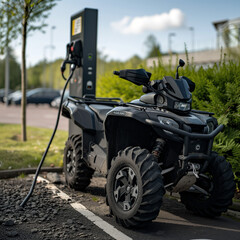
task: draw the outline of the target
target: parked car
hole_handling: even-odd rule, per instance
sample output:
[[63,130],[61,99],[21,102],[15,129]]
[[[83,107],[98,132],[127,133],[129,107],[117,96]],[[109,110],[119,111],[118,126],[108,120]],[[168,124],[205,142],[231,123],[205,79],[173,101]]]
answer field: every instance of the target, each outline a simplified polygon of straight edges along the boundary
[[8,95],[8,100],[4,95],[3,100],[3,102],[6,103],[8,101],[9,106],[11,104],[13,99],[15,98],[19,98],[17,97],[21,96],[21,90],[16,90],[18,91],[15,91]]
[[[1,89],[0,90],[0,102],[3,102],[3,99],[5,95],[5,88]],[[10,89],[8,90],[8,94],[12,93],[14,91]]]
[[[55,98],[51,103],[51,107],[58,108],[59,108],[61,97],[60,95],[59,97]],[[69,94],[69,90],[66,90],[64,95],[63,102],[68,98]]]
[[[53,99],[60,96],[60,92],[57,90],[46,88],[36,88],[38,89],[33,89],[28,91],[26,95],[27,100],[27,104],[33,103],[38,104],[50,104]],[[22,94],[21,95],[13,99],[12,100],[13,103],[17,105],[21,104]]]

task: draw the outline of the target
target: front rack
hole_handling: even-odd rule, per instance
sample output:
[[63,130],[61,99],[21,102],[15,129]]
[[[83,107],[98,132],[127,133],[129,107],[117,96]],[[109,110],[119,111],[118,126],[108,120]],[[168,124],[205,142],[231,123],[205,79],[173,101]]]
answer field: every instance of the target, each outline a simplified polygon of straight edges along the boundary
[[125,102],[120,98],[105,98],[90,96],[81,97],[69,96],[68,99],[69,100],[75,103],[79,103],[80,104],[84,103],[89,104],[103,104],[117,106],[130,106],[138,108],[146,109],[147,108],[156,108],[157,106],[158,105],[147,104],[149,105],[138,103]]
[[224,125],[220,125],[212,132],[208,134],[192,133],[185,131],[181,129],[171,127],[155,121],[148,119],[146,119],[145,122],[149,125],[156,127],[178,135],[182,137],[183,137],[184,142],[183,149],[183,156],[188,156],[189,154],[189,143],[191,139],[200,139],[207,140],[208,142],[207,155],[210,155],[213,143],[214,137],[220,132],[224,129]]

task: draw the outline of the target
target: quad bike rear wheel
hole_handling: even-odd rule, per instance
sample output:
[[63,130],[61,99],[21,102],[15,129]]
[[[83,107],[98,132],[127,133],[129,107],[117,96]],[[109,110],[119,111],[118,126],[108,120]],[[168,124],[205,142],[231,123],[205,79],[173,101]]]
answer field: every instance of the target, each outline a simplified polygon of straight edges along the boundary
[[201,175],[200,173],[200,177],[195,184],[206,191],[205,193],[182,192],[180,193],[182,202],[186,207],[189,210],[198,215],[208,217],[213,217],[220,216],[222,212],[226,212],[228,207],[232,204],[232,199],[234,195],[235,189],[235,185],[234,178],[230,164],[226,161],[224,157],[219,156],[215,153],[212,154],[213,157],[209,164],[208,169],[205,174]]
[[113,159],[111,167],[108,173],[106,190],[108,203],[111,211],[116,218],[116,221],[121,225],[125,227],[130,227],[142,225],[145,222],[153,221],[158,215],[162,202],[162,198],[165,192],[160,168],[152,155],[146,150],[139,147],[129,147],[124,150],[119,151],[118,155]]
[[81,148],[82,140],[81,135],[71,135],[73,136],[69,137],[66,143],[64,151],[64,170],[66,182],[68,186],[76,190],[84,190],[90,183],[90,181],[94,172],[94,170],[88,167],[84,160],[81,157]]

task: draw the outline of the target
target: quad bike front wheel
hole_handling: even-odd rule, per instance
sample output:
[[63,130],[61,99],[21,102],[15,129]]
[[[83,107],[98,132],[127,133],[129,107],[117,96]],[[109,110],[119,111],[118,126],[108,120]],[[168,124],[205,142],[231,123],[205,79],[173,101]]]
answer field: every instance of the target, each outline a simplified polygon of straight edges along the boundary
[[118,155],[113,160],[110,169],[108,173],[106,190],[108,203],[111,211],[116,218],[117,222],[125,227],[131,227],[141,225],[142,223],[154,220],[158,215],[162,202],[162,198],[165,192],[160,168],[155,161],[153,156],[146,150],[138,147],[129,147],[124,150],[119,151]]
[[64,151],[64,157],[63,159],[64,163],[64,167],[65,179],[68,186],[76,190],[84,190],[90,183],[90,181],[94,172],[94,170],[88,167],[85,162],[81,157],[81,146],[82,142],[81,137],[80,135],[71,135],[73,136],[69,137],[66,143]]
[[189,210],[198,215],[208,217],[213,217],[220,216],[222,212],[226,212],[228,207],[232,204],[232,199],[234,195],[235,189],[235,185],[234,178],[230,164],[226,161],[224,157],[220,156],[213,152],[213,157],[209,164],[207,171],[203,174],[200,174],[199,178],[195,184],[205,191],[205,193],[187,192],[180,192],[182,202],[186,207]]

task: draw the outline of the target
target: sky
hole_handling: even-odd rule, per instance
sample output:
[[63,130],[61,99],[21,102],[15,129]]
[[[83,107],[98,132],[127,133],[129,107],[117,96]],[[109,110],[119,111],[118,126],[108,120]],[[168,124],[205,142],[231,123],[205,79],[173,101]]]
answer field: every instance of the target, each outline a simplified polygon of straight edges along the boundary
[[[172,51],[183,52],[185,42],[189,51],[207,49],[211,49],[216,47],[216,31],[212,23],[218,21],[228,19],[240,18],[240,0],[145,0],[62,0],[57,3],[57,5],[51,11],[46,21],[48,25],[45,29],[45,34],[36,31],[31,33],[27,42],[27,66],[32,66],[46,57],[48,61],[65,57],[65,46],[70,40],[70,16],[86,8],[91,8],[98,9],[98,29],[97,48],[106,56],[108,60],[112,59],[124,61],[136,54],[143,58],[146,57],[147,49],[145,42],[147,37],[151,34],[155,36],[160,45],[162,52],[167,52],[169,48],[168,36],[172,33],[171,42],[171,47]],[[21,49],[21,39],[11,44],[20,63]],[[54,48],[51,53],[51,38]]]

